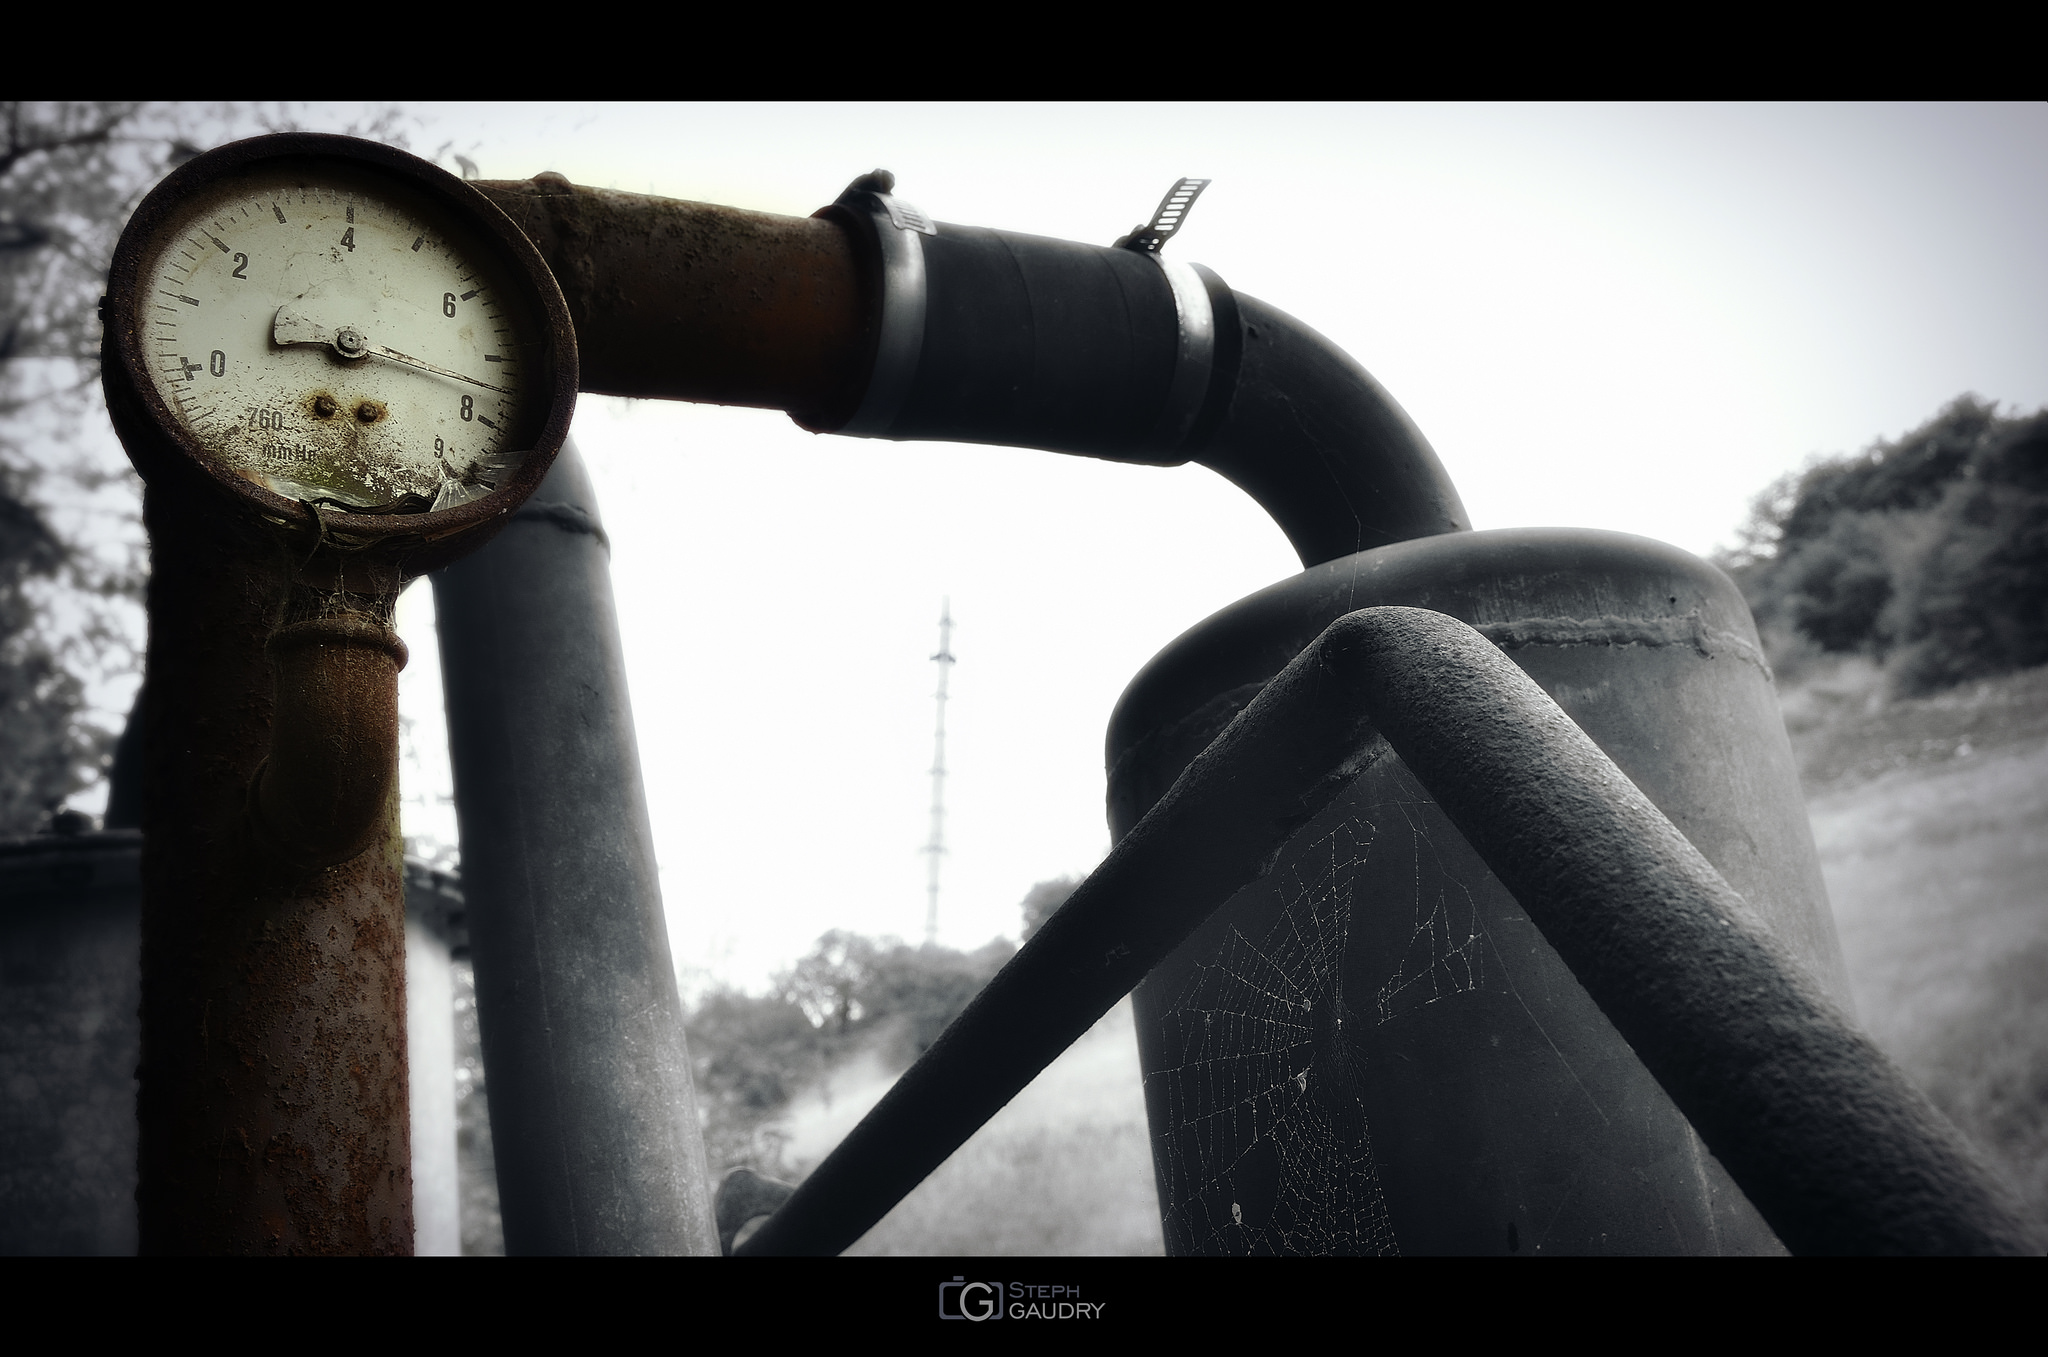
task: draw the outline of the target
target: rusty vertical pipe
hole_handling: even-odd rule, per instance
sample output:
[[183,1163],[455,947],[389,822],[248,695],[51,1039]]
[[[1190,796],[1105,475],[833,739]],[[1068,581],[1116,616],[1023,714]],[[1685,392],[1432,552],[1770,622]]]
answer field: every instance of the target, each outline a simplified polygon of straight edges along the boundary
[[394,633],[387,611],[395,593],[368,602],[368,609],[349,608],[291,622],[272,633],[265,646],[275,674],[276,699],[270,752],[254,784],[249,808],[261,836],[279,856],[315,869],[343,865],[368,849],[385,830],[383,810],[392,797],[398,734],[397,675],[407,659],[404,644]]
[[[284,539],[234,518],[184,484],[151,483],[144,508],[152,545],[144,795],[143,1038],[138,1201],[141,1251],[156,1254],[408,1254],[412,1251],[400,846],[392,723],[399,649],[387,623],[390,592],[368,578],[307,582]],[[288,619],[300,623],[275,653],[267,643]],[[249,811],[254,798],[270,808],[267,832]],[[359,771],[337,781],[334,759]],[[326,801],[339,781],[344,805]]]
[[[137,206],[109,268],[102,370],[110,418],[145,485],[152,556],[142,818],[145,833],[139,1207],[142,1249],[162,1253],[411,1253],[412,1244],[400,841],[397,821],[395,676],[405,657],[390,619],[402,583],[486,542],[545,474],[572,418],[577,376],[573,326],[551,274],[523,234],[462,181],[388,146],[291,133],[231,144],[182,164]],[[312,423],[335,413],[332,394],[270,365],[291,342],[278,327],[304,288],[379,286],[342,262],[359,248],[353,224],[320,249],[272,236],[281,253],[267,273],[203,228],[218,194],[291,183],[356,215],[359,197],[420,216],[377,248],[409,259],[433,236],[485,278],[463,300],[491,291],[505,338],[518,345],[519,392],[390,348],[335,345],[338,362],[374,354],[425,379],[407,388],[415,422],[391,426],[389,443],[335,442]],[[451,378],[515,397],[488,419],[464,395],[459,420],[499,430],[507,457],[446,466],[421,482],[399,464],[420,456]],[[208,363],[165,367],[176,328],[151,309],[168,253],[204,236],[221,250],[179,302],[230,326]],[[246,425],[226,398],[245,387],[192,385],[233,372],[253,379]],[[323,250],[338,270],[319,283],[291,273]],[[395,413],[380,396],[355,411],[364,424]],[[374,311],[374,289],[347,305]],[[238,437],[263,428],[261,447]]]

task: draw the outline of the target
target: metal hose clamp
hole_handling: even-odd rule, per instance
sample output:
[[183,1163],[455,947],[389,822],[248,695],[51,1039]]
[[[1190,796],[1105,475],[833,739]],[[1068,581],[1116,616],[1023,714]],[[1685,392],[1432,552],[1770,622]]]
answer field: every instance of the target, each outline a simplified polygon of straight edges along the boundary
[[920,235],[937,236],[937,226],[918,208],[893,196],[894,176],[881,170],[857,178],[837,200],[834,206],[864,215],[873,223],[881,254],[882,276],[880,325],[874,364],[862,403],[852,418],[835,432],[857,436],[886,437],[914,384],[921,354],[927,302],[927,274]]
[[1178,318],[1178,339],[1175,365],[1168,392],[1148,442],[1161,452],[1177,449],[1187,439],[1203,409],[1215,363],[1216,330],[1214,311],[1208,289],[1195,267],[1185,262],[1170,260],[1154,250],[1143,252],[1161,269],[1171,290]]
[[1147,256],[1162,269],[1174,297],[1179,329],[1176,363],[1168,394],[1147,443],[1162,452],[1177,449],[1188,437],[1203,408],[1215,357],[1215,314],[1205,282],[1191,265],[1166,260],[1162,252],[1165,245],[1185,224],[1189,212],[1211,179],[1184,177],[1173,183],[1148,223],[1135,228],[1111,246]]

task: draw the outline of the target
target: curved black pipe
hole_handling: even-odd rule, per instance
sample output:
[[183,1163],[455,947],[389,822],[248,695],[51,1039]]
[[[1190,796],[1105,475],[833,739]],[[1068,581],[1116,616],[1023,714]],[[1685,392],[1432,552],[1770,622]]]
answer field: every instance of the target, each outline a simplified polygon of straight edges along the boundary
[[[875,425],[841,430],[892,439],[992,443],[1160,466],[1198,461],[1240,486],[1273,516],[1307,566],[1390,543],[1469,528],[1459,495],[1430,445],[1406,414],[1362,366],[1308,326],[1253,298],[1239,296],[1207,269],[1178,300],[1166,266],[1148,253],[944,223],[914,227],[892,224],[907,215],[884,194],[853,192],[827,213],[874,243],[885,262],[884,312],[922,311],[921,341],[901,350],[907,371],[891,372],[889,355],[879,354],[872,384],[904,387]],[[1205,367],[1185,420],[1173,408],[1191,396],[1176,370],[1189,362]],[[922,258],[911,270],[891,272],[888,261],[907,252]]]
[[1130,461],[1173,464],[1186,459],[1148,445],[1148,436],[1168,394],[1176,359],[1178,324],[1173,296],[1157,264],[1136,252],[941,223],[936,235],[922,238],[927,290],[924,336],[914,380],[886,436],[890,438],[1007,444]]
[[[1471,529],[1456,488],[1426,439],[1404,410],[1362,366],[1325,337],[1287,314],[1252,297],[1234,296],[1234,324],[1226,326],[1218,306],[1218,333],[1234,332],[1242,349],[1231,387],[1215,393],[1220,419],[1206,438],[1198,426],[1191,458],[1231,480],[1265,508],[1284,529],[1305,568],[1399,541]],[[1229,291],[1216,279],[1210,294]]]

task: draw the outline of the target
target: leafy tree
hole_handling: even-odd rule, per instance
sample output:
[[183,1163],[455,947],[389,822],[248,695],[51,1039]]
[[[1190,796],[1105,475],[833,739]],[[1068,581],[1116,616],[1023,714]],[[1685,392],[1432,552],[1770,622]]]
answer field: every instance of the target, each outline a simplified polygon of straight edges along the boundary
[[81,784],[102,751],[98,743],[76,729],[70,718],[82,703],[82,685],[62,668],[49,643],[37,634],[35,601],[29,586],[57,574],[66,561],[65,550],[36,509],[27,500],[12,469],[0,465],[0,834],[24,834]]
[[1065,903],[1081,883],[1082,877],[1067,875],[1036,883],[1025,896],[1020,906],[1021,917],[1020,942],[1028,941],[1047,918]]
[[796,1005],[777,992],[758,997],[727,988],[706,994],[690,1012],[686,1029],[708,1158],[714,1171],[745,1164],[770,1174],[782,1170],[780,1147],[769,1126],[792,1099],[817,1082],[827,1070],[832,1044]]
[[1775,658],[1782,660],[1801,643],[1835,654],[1861,653],[1889,663],[1895,688],[1908,695],[1929,692],[1965,680],[2048,662],[2048,410],[2029,417],[2001,417],[1993,404],[1968,394],[1950,403],[1929,422],[1894,442],[1880,442],[1858,455],[1824,461],[1775,483],[1757,498],[1735,549],[1719,558],[1744,590]]
[[[132,610],[142,588],[139,560],[127,552],[107,558],[53,523],[118,479],[122,469],[95,462],[79,442],[96,409],[98,327],[94,311],[118,232],[141,194],[171,163],[194,152],[174,122],[154,123],[139,103],[0,104],[7,144],[0,151],[0,705],[0,833],[24,833],[59,802],[96,778],[111,747],[111,733],[85,719],[85,675],[133,630],[118,613],[124,600]],[[132,488],[125,497],[130,543],[141,540]],[[114,666],[137,667],[132,650]]]
[[1827,652],[1848,652],[1866,649],[1881,650],[1888,639],[1880,625],[1894,592],[1894,568],[1884,548],[1885,515],[1860,512],[1834,514],[1817,536],[1799,542],[1799,549],[1788,558],[1781,573],[1785,597],[1781,610],[1789,621]]
[[1893,630],[1901,649],[1894,668],[1901,691],[1925,694],[1970,679],[2048,663],[2048,410],[2028,420],[2009,422],[1986,436],[1958,477],[1948,484],[1930,516],[1928,543],[1919,569],[1901,580]]
[[970,953],[936,946],[912,947],[895,938],[874,938],[836,930],[821,937],[809,953],[776,979],[767,995],[753,996],[731,990],[712,991],[696,1005],[686,1025],[709,1154],[715,1167],[744,1163],[775,1172],[781,1154],[770,1124],[791,1100],[818,1084],[833,1067],[855,1055],[872,1053],[893,1071],[905,1068],[937,1038],[1015,951],[1003,938]]

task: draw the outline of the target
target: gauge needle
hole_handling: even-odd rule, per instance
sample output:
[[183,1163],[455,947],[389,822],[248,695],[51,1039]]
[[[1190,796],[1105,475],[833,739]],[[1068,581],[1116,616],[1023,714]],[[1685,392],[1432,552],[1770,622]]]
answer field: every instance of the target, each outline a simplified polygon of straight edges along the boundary
[[511,394],[508,389],[433,364],[381,345],[367,344],[364,349],[365,353],[410,366],[437,375],[468,383],[490,391],[505,395]]
[[474,385],[502,395],[512,394],[507,389],[437,365],[382,345],[371,343],[354,327],[345,327],[332,331],[309,318],[290,302],[279,308],[273,324],[273,340],[280,345],[306,344],[331,345],[346,358],[375,356],[440,376]]

